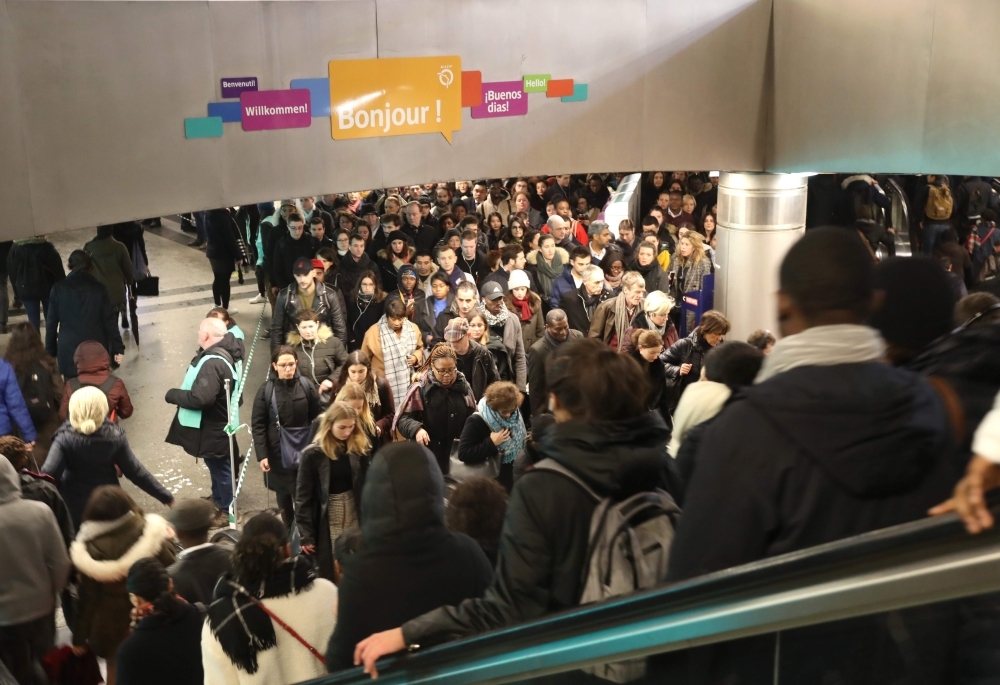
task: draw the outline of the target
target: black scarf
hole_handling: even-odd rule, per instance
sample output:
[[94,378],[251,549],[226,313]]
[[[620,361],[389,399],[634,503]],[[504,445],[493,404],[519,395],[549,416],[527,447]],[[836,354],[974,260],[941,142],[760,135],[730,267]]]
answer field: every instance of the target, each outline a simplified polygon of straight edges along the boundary
[[226,573],[216,587],[216,598],[208,608],[208,620],[213,635],[218,639],[223,650],[237,668],[254,675],[258,669],[257,653],[275,647],[277,643],[274,625],[268,615],[248,599],[247,593],[260,600],[296,594],[311,587],[316,577],[315,567],[306,557],[298,556],[289,559],[282,563],[274,577],[266,582],[244,587],[238,584],[231,573]]
[[602,296],[604,295],[604,291],[596,295],[590,296],[584,287],[582,285],[580,289],[580,294],[583,300],[588,317],[588,319],[592,318],[593,314],[597,307],[602,301]]

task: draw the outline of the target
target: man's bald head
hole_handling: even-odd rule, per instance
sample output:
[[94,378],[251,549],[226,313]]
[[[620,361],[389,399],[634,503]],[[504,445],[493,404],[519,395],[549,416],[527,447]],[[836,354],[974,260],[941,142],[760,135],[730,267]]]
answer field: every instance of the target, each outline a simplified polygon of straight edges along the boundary
[[545,318],[545,323],[547,326],[551,326],[556,323],[567,319],[566,313],[560,309],[554,309],[549,311]]
[[218,318],[209,318],[203,319],[199,327],[198,336],[199,345],[202,349],[206,349],[217,343],[226,335],[227,331],[225,323]]
[[569,338],[570,332],[570,328],[566,313],[560,309],[553,309],[546,315],[545,322],[546,335],[550,337],[555,343],[560,343],[564,342]]

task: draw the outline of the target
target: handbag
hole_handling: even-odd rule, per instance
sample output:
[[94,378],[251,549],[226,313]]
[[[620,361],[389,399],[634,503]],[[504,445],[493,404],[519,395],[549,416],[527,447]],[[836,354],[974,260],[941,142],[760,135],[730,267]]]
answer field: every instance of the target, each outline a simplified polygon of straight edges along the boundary
[[450,462],[448,478],[456,483],[460,483],[473,478],[479,478],[496,479],[499,475],[500,470],[499,461],[499,455],[491,456],[481,463],[475,464],[467,464],[458,457],[460,440],[456,439],[452,445],[449,458]]
[[270,391],[272,408],[274,412],[276,425],[278,429],[282,464],[285,469],[297,469],[301,459],[301,453],[308,446],[311,426],[297,427],[286,427],[281,425],[277,407],[275,390],[272,383]]
[[159,277],[147,274],[147,275],[144,279],[136,281],[135,292],[136,296],[151,297],[159,296]]

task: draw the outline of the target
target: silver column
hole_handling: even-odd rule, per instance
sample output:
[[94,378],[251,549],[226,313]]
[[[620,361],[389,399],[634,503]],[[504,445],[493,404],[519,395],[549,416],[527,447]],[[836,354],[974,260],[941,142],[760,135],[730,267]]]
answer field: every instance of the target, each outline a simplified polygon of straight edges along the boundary
[[807,177],[801,174],[779,174],[722,172],[719,179],[718,206],[718,240],[717,261],[720,267],[716,275],[715,308],[722,311],[733,324],[728,339],[744,341],[754,329],[763,328],[776,332],[777,327],[776,296],[780,263],[786,251],[805,232]]

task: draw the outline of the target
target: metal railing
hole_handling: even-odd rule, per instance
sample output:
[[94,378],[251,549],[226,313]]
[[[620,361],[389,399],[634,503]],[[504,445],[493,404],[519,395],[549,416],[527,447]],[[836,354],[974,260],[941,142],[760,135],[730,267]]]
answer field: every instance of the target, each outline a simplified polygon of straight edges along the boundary
[[[977,536],[968,535],[954,516],[922,520],[734,568],[619,599],[583,607],[379,663],[380,683],[429,683],[452,685],[476,682],[500,683],[577,669],[584,666],[661,653],[975,595],[1000,591],[1000,530],[994,529]],[[368,677],[356,668],[311,681],[310,685],[329,685],[368,682]]]

